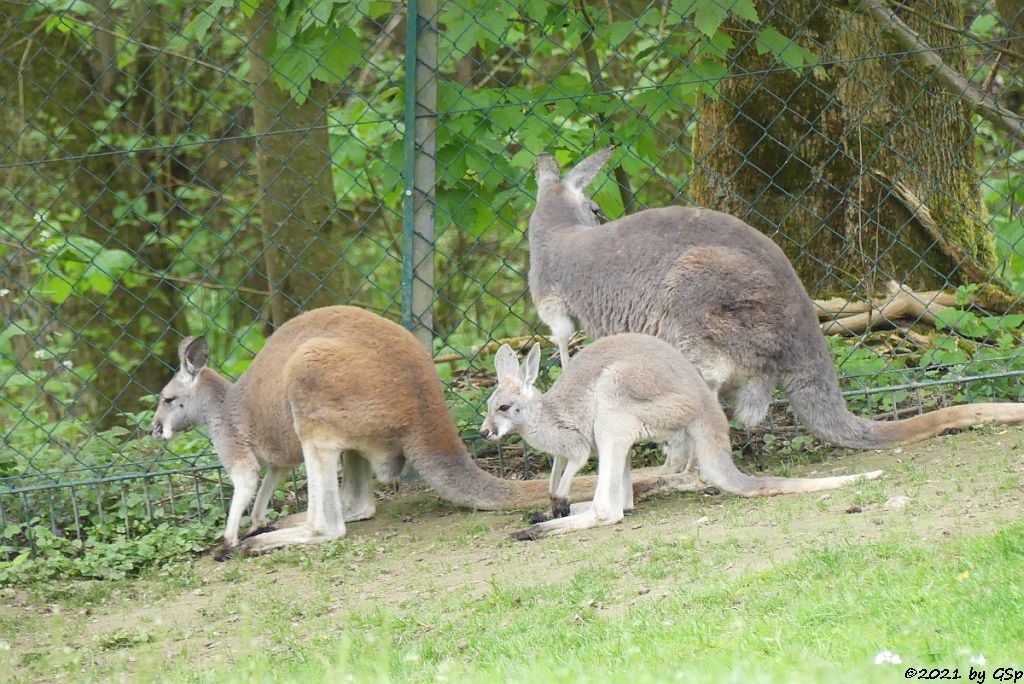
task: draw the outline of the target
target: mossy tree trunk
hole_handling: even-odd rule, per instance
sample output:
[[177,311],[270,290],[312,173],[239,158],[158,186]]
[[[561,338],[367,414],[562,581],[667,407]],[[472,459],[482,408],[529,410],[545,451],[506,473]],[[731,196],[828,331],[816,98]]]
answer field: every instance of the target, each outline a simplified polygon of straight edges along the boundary
[[254,86],[252,105],[255,131],[259,137],[256,148],[260,217],[265,248],[265,264],[268,280],[272,283],[271,314],[275,327],[308,308],[348,302],[358,285],[357,275],[344,260],[345,251],[359,226],[347,226],[337,217],[327,125],[328,88],[315,81],[308,97],[301,103],[288,92],[280,88],[272,76],[272,66],[264,57],[277,28],[259,11],[249,20],[248,28],[252,39],[249,46],[250,80]]
[[[758,55],[753,41],[737,41],[735,72],[750,71],[753,75],[723,80],[719,99],[705,99],[700,106],[694,141],[696,172],[691,194],[696,203],[734,213],[777,240],[812,295],[868,296],[893,279],[920,290],[947,287],[962,283],[957,263],[942,252],[908,206],[926,207],[941,233],[963,248],[983,269],[993,268],[995,259],[975,170],[973,133],[969,114],[954,94],[945,92],[906,56],[884,56],[901,50],[869,17],[814,0],[785,0],[756,3],[761,16],[768,24],[830,64],[815,70],[780,70],[769,55]],[[962,25],[963,10],[958,0],[940,0],[930,12],[939,23],[909,12],[900,16],[931,45],[957,44],[957,36],[937,24]],[[963,53],[944,49],[943,56],[952,68],[963,68]]]

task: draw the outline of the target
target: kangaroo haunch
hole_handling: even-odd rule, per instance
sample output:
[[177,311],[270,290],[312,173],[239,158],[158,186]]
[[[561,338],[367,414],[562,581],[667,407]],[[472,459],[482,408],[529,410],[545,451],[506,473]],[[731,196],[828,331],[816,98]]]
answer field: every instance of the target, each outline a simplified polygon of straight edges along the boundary
[[[684,473],[729,493],[750,497],[834,489],[852,481],[877,478],[881,471],[846,476],[815,478],[752,477],[737,470],[732,460],[728,422],[716,398],[690,362],[669,343],[648,335],[620,334],[600,339],[579,352],[548,392],[543,395],[533,387],[539,370],[539,346],[534,345],[521,369],[513,349],[504,344],[494,358],[498,384],[488,401],[488,412],[480,433],[496,440],[513,431],[521,435],[528,444],[555,457],[549,485],[554,518],[513,535],[520,539],[533,539],[549,534],[616,523],[633,507],[629,453],[632,445],[641,441],[663,443],[670,464],[690,454]],[[595,452],[598,458],[598,480],[592,504],[569,505],[568,498],[572,478]]]
[[529,222],[530,267],[529,288],[538,312],[559,345],[563,366],[568,363],[568,343],[575,329],[574,318],[592,338],[630,331],[655,335],[673,344],[694,364],[713,391],[731,397],[735,418],[747,426],[757,425],[766,415],[775,385],[782,388],[801,421],[821,440],[849,447],[875,448],[919,440],[951,429],[992,422],[1009,424],[1024,421],[1024,405],[983,403],[946,408],[904,420],[883,423],[855,417],[846,406],[809,297],[784,253],[766,236],[735,217],[707,209],[675,207],[650,209],[599,225],[597,205],[582,192],[610,157],[611,149],[605,149],[580,162],[560,180],[557,161],[545,154],[536,159],[537,203]]
[[[370,518],[375,514],[372,475],[385,482],[397,479],[408,462],[439,495],[458,505],[486,510],[521,508],[547,503],[547,486],[543,481],[507,481],[492,476],[475,466],[448,414],[441,385],[429,354],[407,330],[377,315],[353,307],[335,306],[311,310],[283,324],[269,339],[235,384],[206,366],[208,351],[203,337],[184,339],[179,348],[180,370],[162,390],[151,433],[164,440],[195,425],[205,425],[234,487],[222,548],[215,554],[220,559],[237,546],[240,518],[255,493],[251,518],[253,531],[240,545],[245,553],[259,553],[285,544],[318,542],[345,536],[345,522]],[[262,531],[272,490],[293,467],[304,461],[308,480],[308,512],[277,521],[281,529]],[[637,481],[638,495],[688,489],[685,478],[650,475]],[[339,456],[344,453],[342,485],[339,492],[337,472]],[[257,494],[260,465],[268,469]],[[589,496],[594,484],[593,477],[583,485]]]

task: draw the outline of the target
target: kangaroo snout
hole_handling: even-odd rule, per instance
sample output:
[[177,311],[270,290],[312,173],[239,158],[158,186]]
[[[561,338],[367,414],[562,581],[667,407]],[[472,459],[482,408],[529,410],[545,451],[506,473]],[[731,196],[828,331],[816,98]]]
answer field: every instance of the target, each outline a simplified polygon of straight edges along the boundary
[[159,439],[164,439],[164,432],[162,423],[158,419],[154,419],[151,424],[150,433],[152,437]]
[[480,428],[480,436],[485,439],[494,442],[498,441],[500,437],[495,429],[489,428],[485,426]]

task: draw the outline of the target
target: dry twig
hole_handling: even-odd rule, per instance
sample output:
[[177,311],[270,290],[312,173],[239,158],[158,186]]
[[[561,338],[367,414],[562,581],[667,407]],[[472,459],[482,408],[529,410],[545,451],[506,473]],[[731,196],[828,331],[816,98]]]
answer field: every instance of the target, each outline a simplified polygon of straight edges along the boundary
[[903,49],[941,84],[977,112],[981,116],[1019,140],[1024,141],[1024,122],[1012,112],[1004,108],[1000,104],[968,82],[963,76],[945,64],[941,57],[927,44],[923,38],[909,27],[881,0],[863,0],[860,6],[886,30],[890,32]]

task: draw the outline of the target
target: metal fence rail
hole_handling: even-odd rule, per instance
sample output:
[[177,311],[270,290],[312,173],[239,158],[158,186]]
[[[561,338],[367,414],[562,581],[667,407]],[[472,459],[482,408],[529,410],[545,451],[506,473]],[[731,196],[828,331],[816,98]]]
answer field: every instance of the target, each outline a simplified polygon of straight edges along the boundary
[[[340,1],[323,3],[173,0],[166,3],[0,2],[0,563],[43,535],[82,540],[143,535],[161,523],[223,515],[224,483],[208,441],[198,432],[166,446],[145,437],[152,398],[173,371],[181,336],[206,331],[214,366],[236,378],[275,326],[306,308],[342,302],[362,306],[405,324],[434,352],[456,423],[473,440],[496,342],[545,334],[526,296],[526,222],[533,203],[533,159],[546,150],[567,164],[599,146],[617,145],[609,172],[594,184],[595,198],[609,217],[675,203],[713,207],[739,216],[777,240],[821,309],[846,395],[860,414],[900,416],[948,403],[1021,396],[1024,271],[1024,128],[1024,17],[1016,2],[943,0],[924,9],[892,1],[618,0],[608,3],[489,0]],[[540,464],[515,445],[498,454],[474,441],[482,463],[512,477],[529,476]],[[795,422],[780,400],[766,432],[789,439]],[[737,434],[751,454],[766,447],[764,429]]]

